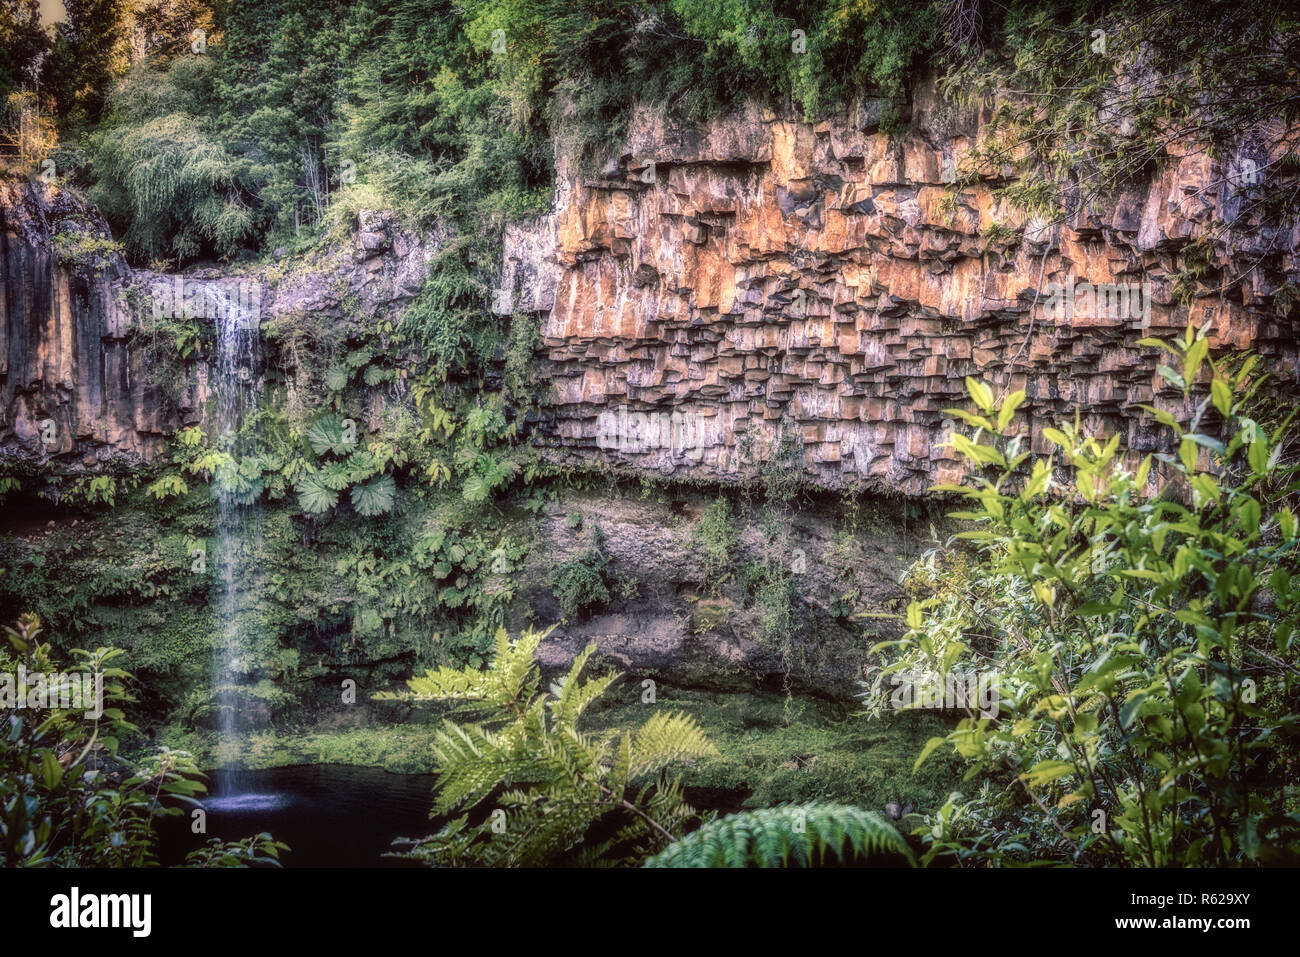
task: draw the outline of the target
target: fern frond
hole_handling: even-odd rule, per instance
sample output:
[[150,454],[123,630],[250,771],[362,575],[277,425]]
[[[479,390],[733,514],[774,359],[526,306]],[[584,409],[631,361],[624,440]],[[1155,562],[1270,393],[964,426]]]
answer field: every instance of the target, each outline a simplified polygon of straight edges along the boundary
[[[500,629],[495,638],[495,655],[485,670],[442,668],[410,680],[411,697],[466,702],[487,715],[482,723],[447,721],[434,733],[433,752],[438,764],[435,813],[463,816],[404,855],[423,862],[496,866],[541,866],[557,863],[637,863],[683,834],[696,812],[684,801],[681,784],[661,773],[672,763],[717,754],[693,718],[682,714],[654,713],[637,732],[581,731],[577,724],[585,709],[618,679],[615,673],[584,682],[580,673],[595,649],[589,646],[574,660],[566,677],[552,684],[550,693],[538,693],[540,674],[535,652],[546,634],[529,630],[514,642]],[[638,778],[646,783],[635,794],[631,787]]]
[[596,645],[592,644],[587,646],[575,659],[567,676],[557,684],[558,693],[550,706],[556,724],[575,724],[588,705],[602,694],[620,677],[618,673],[614,672],[586,682],[579,682],[580,672],[596,649]]
[[655,773],[671,764],[684,760],[716,756],[718,752],[715,746],[709,741],[693,716],[678,712],[655,712],[632,737],[628,780]]
[[676,842],[645,863],[645,867],[793,867],[889,865],[908,864],[915,866],[915,858],[903,837],[888,821],[871,811],[851,806],[812,802],[734,814],[712,821]]

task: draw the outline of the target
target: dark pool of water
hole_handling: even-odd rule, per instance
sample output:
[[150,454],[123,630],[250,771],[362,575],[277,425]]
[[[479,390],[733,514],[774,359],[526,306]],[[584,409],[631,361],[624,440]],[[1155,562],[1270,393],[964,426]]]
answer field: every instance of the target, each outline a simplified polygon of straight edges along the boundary
[[235,775],[211,774],[209,784],[212,792],[201,801],[206,812],[207,834],[192,834],[190,814],[163,820],[160,830],[160,858],[162,865],[180,864],[186,853],[214,837],[237,839],[265,831],[290,845],[291,851],[281,857],[284,867],[365,867],[402,866],[409,863],[382,857],[396,837],[420,837],[438,830],[439,823],[429,820],[434,776],[393,774],[382,769],[333,765],[305,765],[257,771],[242,771]]

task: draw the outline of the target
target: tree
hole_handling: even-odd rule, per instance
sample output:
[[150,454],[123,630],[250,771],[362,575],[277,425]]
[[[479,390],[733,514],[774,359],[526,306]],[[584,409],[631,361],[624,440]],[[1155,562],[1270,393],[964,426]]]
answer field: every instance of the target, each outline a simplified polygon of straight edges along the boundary
[[45,86],[54,96],[58,114],[65,125],[95,124],[101,116],[111,82],[124,73],[129,62],[127,39],[124,24],[124,0],[65,0],[66,21],[57,23],[53,51],[46,70]]
[[127,13],[126,32],[128,36],[132,62],[137,63],[149,56],[167,57],[195,53],[205,53],[207,44],[214,40],[214,18],[211,4],[200,0],[133,0]]
[[164,67],[144,62],[111,94],[109,115],[91,140],[98,181],[90,194],[135,256],[184,262],[205,253],[231,256],[252,239],[259,221],[245,167],[229,149],[212,120],[214,66],[207,57],[177,57]]
[[0,0],[0,104],[14,92],[25,89],[31,89],[37,84],[42,63],[50,45],[49,39],[41,25],[38,0]]

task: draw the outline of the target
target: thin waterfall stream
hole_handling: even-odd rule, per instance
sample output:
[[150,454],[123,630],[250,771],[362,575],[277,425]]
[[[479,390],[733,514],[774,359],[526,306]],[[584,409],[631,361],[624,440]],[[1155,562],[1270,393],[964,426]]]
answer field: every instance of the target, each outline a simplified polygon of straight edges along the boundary
[[216,351],[210,379],[212,427],[216,448],[230,457],[219,466],[216,477],[216,564],[220,637],[211,662],[211,677],[217,720],[219,766],[209,806],[265,803],[273,796],[246,794],[238,762],[240,734],[248,729],[251,703],[246,680],[252,671],[252,639],[258,615],[261,575],[259,564],[261,550],[260,477],[248,475],[240,468],[247,456],[256,452],[256,442],[249,432],[261,393],[259,296],[232,295],[230,283],[213,283],[204,289],[205,299],[215,299]]

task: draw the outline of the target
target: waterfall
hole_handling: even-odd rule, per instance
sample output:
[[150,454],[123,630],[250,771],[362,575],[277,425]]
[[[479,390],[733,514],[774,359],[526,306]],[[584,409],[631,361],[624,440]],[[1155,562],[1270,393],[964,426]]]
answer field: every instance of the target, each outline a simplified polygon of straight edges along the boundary
[[205,314],[215,319],[216,347],[210,380],[210,413],[214,447],[230,456],[230,461],[218,468],[214,484],[217,506],[215,569],[217,573],[219,632],[211,663],[211,679],[217,716],[219,764],[213,797],[236,795],[241,789],[238,766],[239,732],[248,726],[239,720],[249,707],[245,679],[252,670],[250,659],[260,591],[261,526],[259,501],[262,488],[258,474],[251,478],[239,469],[246,456],[256,452],[256,443],[248,433],[250,414],[256,411],[261,387],[260,361],[259,298],[231,294],[230,283],[211,283],[204,287]]

